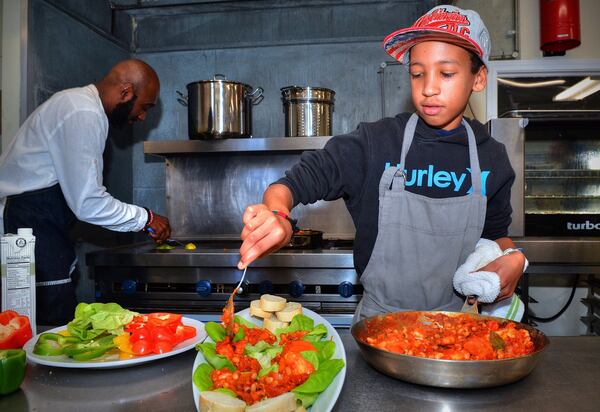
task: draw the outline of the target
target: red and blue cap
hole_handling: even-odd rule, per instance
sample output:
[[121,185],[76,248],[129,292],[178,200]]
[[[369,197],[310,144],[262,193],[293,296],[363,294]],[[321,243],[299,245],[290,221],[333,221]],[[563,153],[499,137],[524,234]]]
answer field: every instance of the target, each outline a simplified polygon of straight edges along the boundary
[[387,36],[383,42],[383,47],[388,54],[403,64],[408,65],[410,49],[416,44],[427,41],[439,41],[457,45],[475,53],[487,67],[488,65],[491,44],[489,33],[479,14],[472,10],[465,10],[449,5],[441,5],[434,8],[421,17],[410,27],[398,30]]

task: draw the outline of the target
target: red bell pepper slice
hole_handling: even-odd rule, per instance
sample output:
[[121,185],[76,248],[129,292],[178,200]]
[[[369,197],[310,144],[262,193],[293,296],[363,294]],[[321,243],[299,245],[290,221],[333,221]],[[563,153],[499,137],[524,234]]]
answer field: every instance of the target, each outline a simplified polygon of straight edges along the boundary
[[175,325],[181,322],[182,316],[181,314],[168,313],[154,312],[156,313],[151,313],[147,315],[148,323],[153,326],[165,326]]
[[32,329],[28,317],[21,315],[14,311],[10,310],[5,311],[0,313],[0,349],[20,349],[32,336]]
[[153,313],[135,316],[130,324],[125,326],[125,331],[131,333],[129,340],[132,346],[132,352],[136,355],[140,356],[155,353],[159,354],[169,352],[178,344],[197,335],[194,327],[182,324],[182,314],[157,312]]

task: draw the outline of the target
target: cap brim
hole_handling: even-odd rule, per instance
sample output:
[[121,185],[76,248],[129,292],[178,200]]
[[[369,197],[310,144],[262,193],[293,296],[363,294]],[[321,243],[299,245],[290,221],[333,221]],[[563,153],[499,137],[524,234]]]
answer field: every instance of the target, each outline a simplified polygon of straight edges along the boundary
[[392,33],[385,38],[383,42],[383,48],[387,53],[399,62],[404,63],[403,58],[406,52],[415,45],[427,41],[438,41],[450,43],[464,48],[473,52],[483,61],[483,49],[468,37],[453,32],[449,32],[443,29],[437,30],[429,28],[425,29],[405,28]]

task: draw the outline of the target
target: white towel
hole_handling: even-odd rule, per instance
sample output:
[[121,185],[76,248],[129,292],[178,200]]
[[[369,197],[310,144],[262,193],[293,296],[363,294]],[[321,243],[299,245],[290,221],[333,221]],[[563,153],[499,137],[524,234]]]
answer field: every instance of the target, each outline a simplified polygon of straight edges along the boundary
[[512,298],[506,299],[496,303],[483,305],[481,307],[481,314],[504,318],[520,322],[524,313],[524,305],[523,303],[517,294],[513,294]]
[[497,298],[500,293],[500,280],[496,272],[476,271],[502,255],[502,251],[496,242],[483,238],[478,241],[474,252],[469,255],[466,260],[456,271],[453,280],[453,284],[456,291],[465,296],[472,295],[477,295],[480,302],[487,303],[491,303]]
[[487,315],[505,318],[517,321],[521,321],[524,311],[524,304],[515,293],[511,299],[507,299],[493,304],[501,290],[499,277],[496,272],[476,271],[504,254],[496,242],[482,238],[478,242],[474,251],[456,271],[453,280],[453,284],[456,291],[465,296],[472,295],[478,296],[478,301],[485,304],[481,306],[481,313]]

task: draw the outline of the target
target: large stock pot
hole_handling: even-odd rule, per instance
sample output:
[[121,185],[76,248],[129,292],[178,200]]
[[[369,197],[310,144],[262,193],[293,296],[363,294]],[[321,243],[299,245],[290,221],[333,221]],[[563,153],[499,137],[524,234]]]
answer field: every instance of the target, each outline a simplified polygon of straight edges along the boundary
[[332,120],[334,108],[335,94],[333,90],[325,88],[314,87],[289,86],[281,89],[282,95],[283,108],[285,115],[285,137],[301,137],[328,136],[332,135]]
[[225,76],[217,74],[212,79],[194,82],[187,84],[187,97],[179,91],[179,102],[188,108],[188,134],[190,139],[213,139],[251,137],[252,133],[252,106],[262,102],[263,91],[261,87],[254,89],[249,85],[238,82],[226,80]]
[[[491,387],[511,383],[528,375],[535,367],[549,342],[544,333],[527,324],[515,322],[517,328],[523,328],[529,330],[534,346],[534,351],[529,355],[512,358],[496,360],[452,360],[427,358],[395,353],[372,346],[365,340],[369,335],[369,330],[377,327],[384,317],[391,314],[386,313],[361,320],[352,326],[351,332],[358,345],[362,355],[369,364],[384,374],[406,381],[424,385],[453,388],[470,388]],[[425,321],[428,315],[443,314],[451,316],[465,313],[437,311],[429,312],[397,312],[392,315],[417,316]],[[468,314],[478,319],[492,319],[501,322],[513,322],[505,319],[475,314]]]

